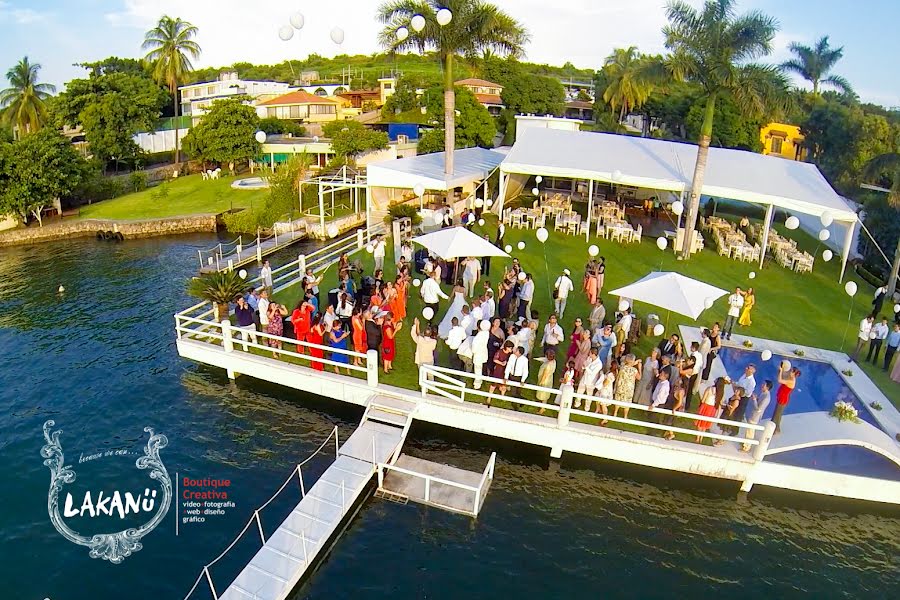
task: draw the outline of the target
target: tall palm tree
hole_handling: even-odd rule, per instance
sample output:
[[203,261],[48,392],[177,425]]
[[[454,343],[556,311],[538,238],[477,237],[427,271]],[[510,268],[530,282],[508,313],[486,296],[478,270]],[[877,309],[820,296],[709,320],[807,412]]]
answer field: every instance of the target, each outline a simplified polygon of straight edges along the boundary
[[788,86],[787,78],[778,67],[750,62],[771,52],[773,39],[778,27],[776,20],[758,11],[753,11],[743,15],[735,15],[735,0],[707,0],[699,11],[681,0],[667,4],[668,25],[663,29],[667,46],[672,52],[668,59],[669,67],[676,78],[693,81],[700,85],[706,104],[698,145],[698,152],[688,205],[684,242],[681,252],[682,259],[689,259],[708,157],[717,100],[722,95],[730,95],[744,112],[750,115],[761,116],[773,108],[786,102]]
[[198,59],[201,52],[200,46],[193,39],[198,33],[197,27],[179,18],[174,19],[168,16],[163,16],[154,28],[146,33],[142,48],[148,51],[144,60],[152,66],[154,76],[159,84],[168,86],[173,99],[175,122],[175,162],[180,163],[178,124],[179,108],[178,85],[193,68],[190,58]]
[[[520,56],[530,36],[520,23],[494,5],[482,0],[388,0],[379,7],[377,17],[385,25],[379,36],[380,44],[392,51],[436,49],[443,66],[445,129],[445,173],[453,174],[453,153],[455,146],[455,100],[453,66],[455,57],[473,58],[487,50],[504,55]],[[443,8],[449,9],[452,14],[451,22],[441,27],[436,20],[437,12]],[[421,32],[415,32],[410,25],[414,15],[422,15],[427,22]],[[406,27],[410,34],[404,41],[397,38],[397,29]]]
[[[896,209],[900,209],[900,151],[878,155],[869,160],[864,167],[862,175],[864,179],[875,182],[886,176],[891,180],[891,186],[888,195],[888,203]],[[898,238],[898,244],[896,249],[889,279],[887,297],[891,298],[897,287],[898,277],[900,270],[900,238]]]
[[603,68],[607,86],[603,93],[603,101],[607,103],[613,111],[618,110],[620,123],[632,110],[640,107],[646,102],[656,85],[665,74],[661,62],[650,57],[641,55],[635,46],[626,48],[617,48],[606,58]]
[[38,74],[41,68],[40,64],[30,62],[26,55],[14,66],[8,70],[6,75],[11,87],[0,91],[0,109],[2,109],[2,120],[5,125],[17,128],[19,136],[36,131],[47,121],[47,112],[43,101],[56,91],[55,86],[45,83],[38,83]]
[[823,84],[831,87],[844,94],[853,95],[853,88],[846,79],[839,75],[828,75],[833,67],[843,57],[843,47],[831,48],[829,44],[829,36],[822,36],[812,48],[795,42],[790,44],[789,49],[796,57],[784,62],[781,66],[784,71],[796,73],[812,84],[813,96],[818,96],[820,87]]

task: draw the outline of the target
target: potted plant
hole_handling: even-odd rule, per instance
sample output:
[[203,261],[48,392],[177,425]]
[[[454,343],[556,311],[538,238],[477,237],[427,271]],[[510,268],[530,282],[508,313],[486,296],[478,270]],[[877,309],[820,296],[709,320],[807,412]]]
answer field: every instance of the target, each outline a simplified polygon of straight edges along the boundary
[[229,303],[233,301],[236,296],[243,294],[246,289],[247,283],[234,271],[222,271],[203,274],[190,280],[187,287],[187,291],[189,295],[211,302],[214,307],[214,316],[216,322],[226,319],[229,313]]
[[831,416],[837,419],[841,422],[846,421],[856,423],[860,423],[857,410],[853,406],[851,402],[841,401],[837,401],[834,405],[830,413]]

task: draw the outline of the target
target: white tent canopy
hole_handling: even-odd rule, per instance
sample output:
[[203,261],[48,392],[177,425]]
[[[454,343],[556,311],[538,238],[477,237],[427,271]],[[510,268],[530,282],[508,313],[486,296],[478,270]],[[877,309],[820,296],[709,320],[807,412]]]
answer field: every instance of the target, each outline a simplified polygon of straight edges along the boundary
[[454,227],[443,229],[414,238],[413,242],[423,246],[435,255],[445,260],[450,260],[467,257],[510,257],[507,253],[483,238],[463,227]]
[[445,191],[487,178],[497,167],[505,157],[504,153],[477,147],[455,150],[454,155],[454,173],[448,177],[444,171],[444,152],[440,152],[393,160],[381,161],[369,164],[367,168],[367,180],[370,187],[377,187],[411,189],[420,182],[427,190]]
[[[612,134],[532,128],[524,130],[501,165],[501,194],[498,213],[507,197],[510,177],[543,175],[602,182],[668,191],[683,195],[690,191],[697,153],[697,145]],[[701,194],[765,205],[767,209],[765,240],[772,220],[774,208],[820,217],[827,212],[836,221],[854,224],[859,220],[856,212],[830,185],[815,165],[738,150],[711,148]],[[854,227],[849,226],[842,259],[846,263]]]
[[674,272],[654,272],[627,286],[608,292],[612,295],[642,302],[689,317],[696,320],[706,307],[707,303],[713,302],[728,292],[719,288]]

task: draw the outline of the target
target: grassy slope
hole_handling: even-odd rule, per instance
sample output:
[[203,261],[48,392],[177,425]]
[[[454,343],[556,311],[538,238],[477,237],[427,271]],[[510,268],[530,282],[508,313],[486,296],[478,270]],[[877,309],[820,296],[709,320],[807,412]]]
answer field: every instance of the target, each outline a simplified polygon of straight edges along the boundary
[[147,219],[209,213],[220,213],[233,208],[251,207],[251,203],[264,202],[269,190],[233,190],[231,184],[235,178],[227,177],[213,181],[204,181],[199,174],[182,177],[171,181],[168,185],[169,192],[167,197],[155,200],[154,193],[160,188],[153,188],[83,207],[80,211],[80,218],[139,219]]
[[[836,258],[828,264],[819,259],[812,274],[799,275],[775,265],[768,265],[761,270],[755,265],[733,261],[706,250],[685,263],[677,261],[671,251],[662,252],[656,247],[654,239],[645,239],[641,244],[623,245],[592,238],[608,261],[604,290],[611,290],[632,282],[657,269],[677,271],[725,289],[751,285],[755,288],[757,301],[753,314],[753,325],[745,331],[757,337],[788,341],[820,348],[839,349],[851,301],[837,281],[840,265]],[[506,241],[515,247],[518,241],[526,242],[525,250],[513,252],[527,271],[534,273],[537,289],[534,308],[540,312],[542,326],[552,309],[549,287],[563,267],[571,268],[577,287],[587,258],[587,245],[582,237],[574,237],[550,232],[550,238],[544,246],[536,240],[533,231],[507,229]],[[413,347],[408,331],[413,317],[420,315],[423,305],[415,289],[411,289],[407,321],[397,339],[398,355],[393,373],[382,378],[387,383],[412,388],[417,388],[417,372],[412,363]],[[859,294],[852,300],[853,314],[844,349],[853,349],[856,323],[870,310],[872,287],[852,275],[852,269],[845,280],[854,279],[859,285]],[[894,404],[900,407],[900,387],[879,369],[865,363],[862,368]],[[586,319],[590,309],[583,294],[576,293],[569,301],[563,326],[568,335],[576,315]],[[724,321],[727,297],[723,297],[701,317],[699,323],[710,324],[715,320]],[[800,246],[811,251],[816,249],[817,241],[800,231],[786,232],[779,226],[780,232],[798,240]],[[292,308],[297,299],[297,288],[290,288],[277,295],[278,300]],[[644,357],[659,339],[644,337],[634,352]],[[495,287],[503,261],[494,259],[490,278]],[[672,315],[668,325],[670,330],[679,324],[692,324],[688,319]],[[483,231],[494,237],[496,229],[495,219],[490,218]],[[638,303],[638,314],[645,315],[658,309]],[[332,287],[334,273],[329,271],[323,291]],[[371,272],[371,255],[362,254],[367,270]],[[608,312],[614,310],[613,299],[605,298]],[[386,276],[394,277],[393,267],[386,264]],[[756,271],[757,277],[752,281],[747,278],[750,271]],[[530,381],[535,381],[537,368],[535,362]],[[446,309],[448,303],[442,302],[441,312]]]

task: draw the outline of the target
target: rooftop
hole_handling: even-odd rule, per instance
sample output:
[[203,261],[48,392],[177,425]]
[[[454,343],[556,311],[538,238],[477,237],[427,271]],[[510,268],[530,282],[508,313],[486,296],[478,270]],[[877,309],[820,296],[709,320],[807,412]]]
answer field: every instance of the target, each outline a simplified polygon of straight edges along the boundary
[[500,95],[492,94],[475,94],[477,101],[482,104],[493,105],[503,105],[502,99]]
[[500,84],[476,78],[467,78],[455,82],[455,85],[467,86],[496,87],[500,88],[504,87]]
[[296,90],[261,103],[260,106],[281,105],[316,104],[332,104],[337,101],[330,99],[314,95],[302,90]]

